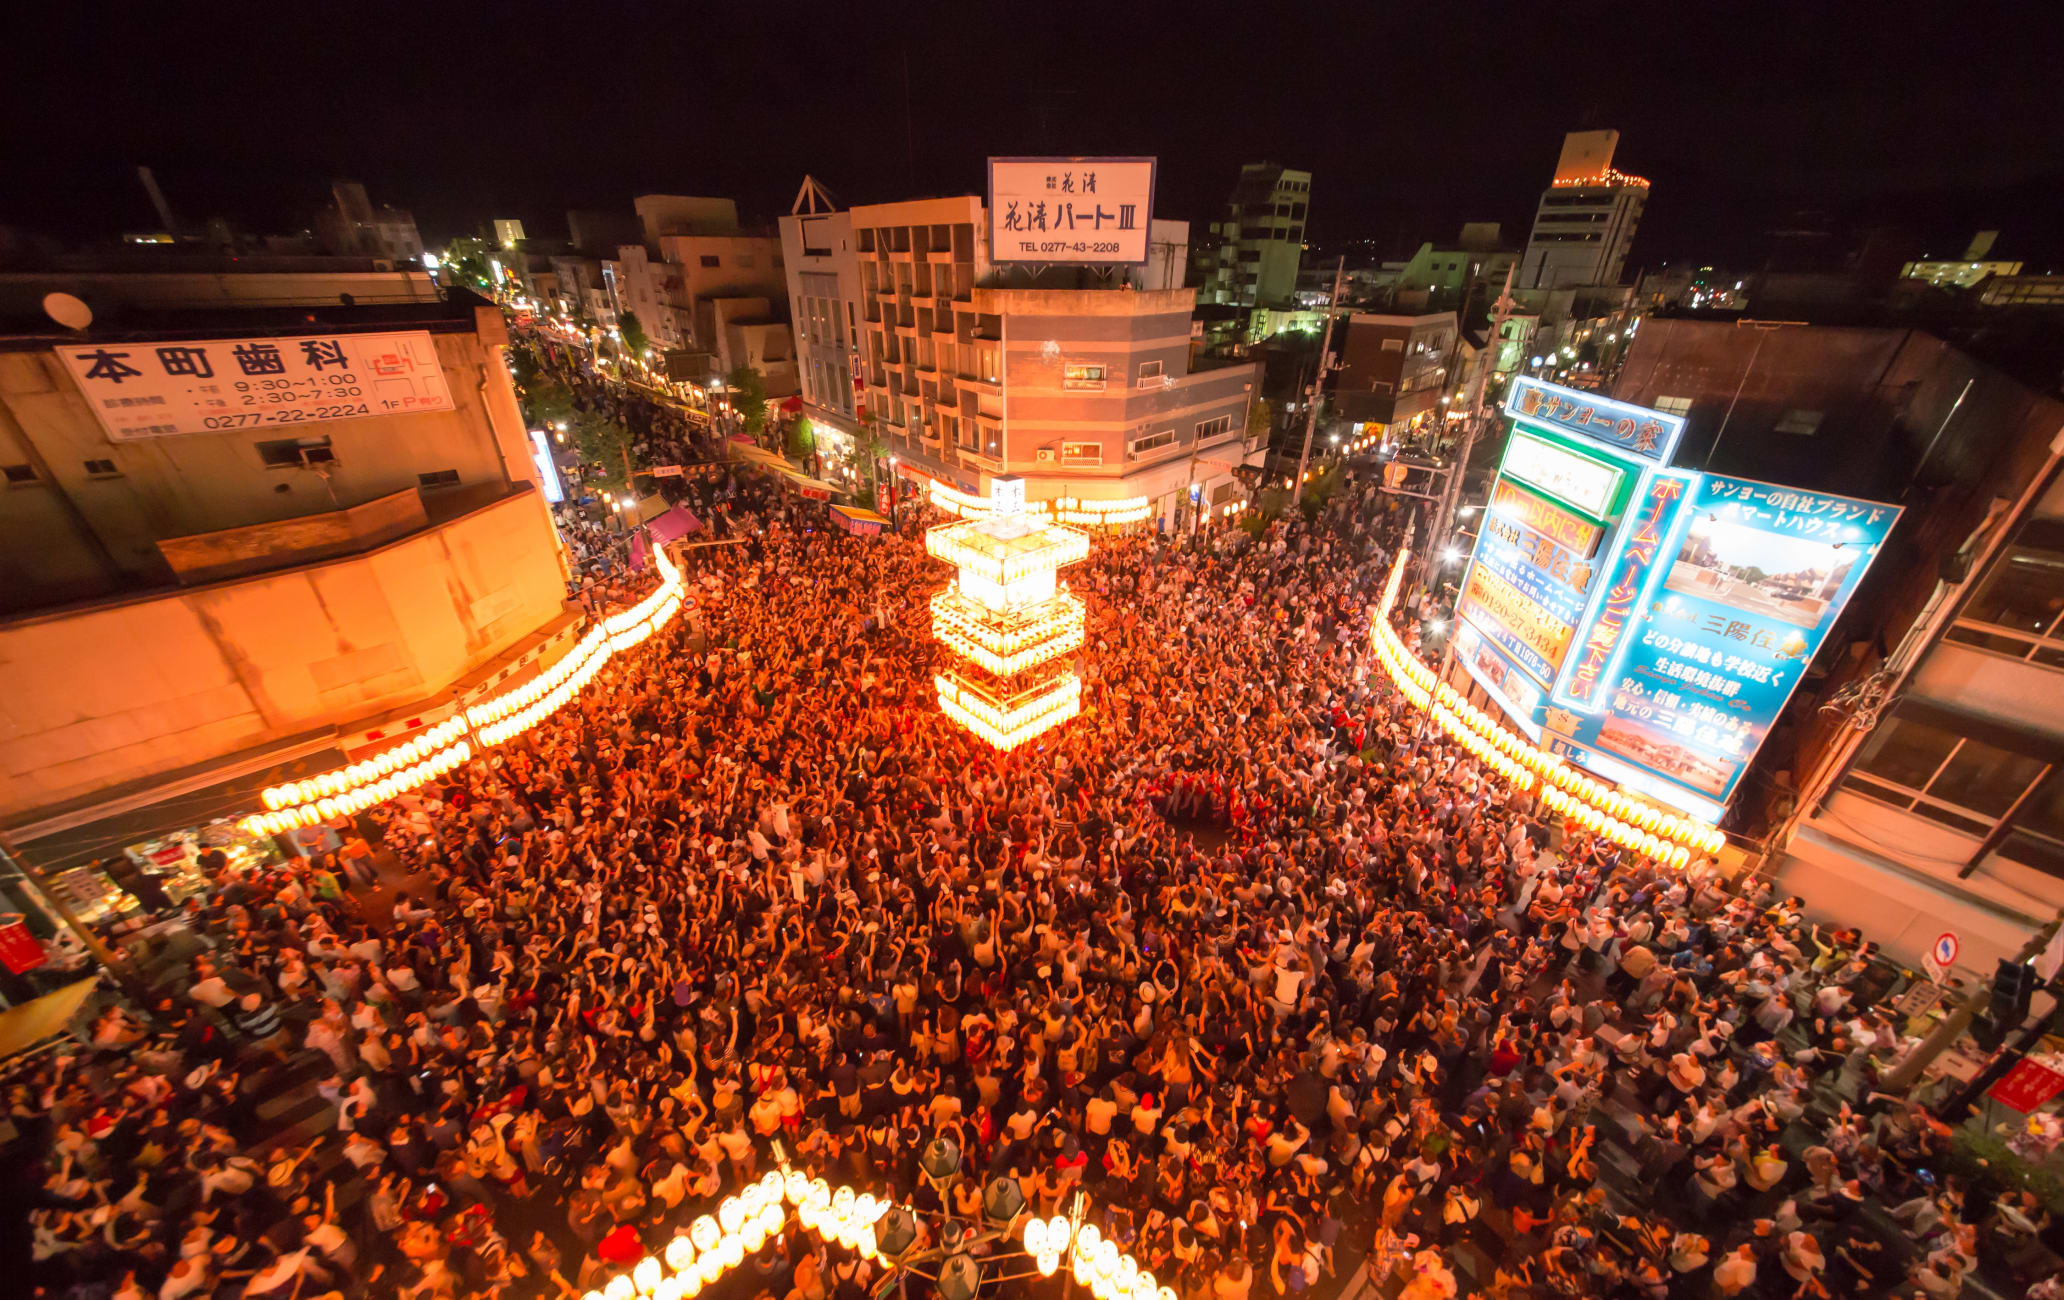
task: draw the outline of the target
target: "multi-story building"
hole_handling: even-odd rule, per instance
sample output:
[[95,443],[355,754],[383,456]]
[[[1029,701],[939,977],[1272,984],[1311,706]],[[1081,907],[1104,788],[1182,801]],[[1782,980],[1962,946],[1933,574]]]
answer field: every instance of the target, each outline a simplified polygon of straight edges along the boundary
[[[1261,455],[1245,434],[1246,413],[1259,378],[1253,364],[1194,370],[1190,358],[1192,290],[1174,287],[1037,288],[1028,271],[991,266],[985,205],[974,195],[854,208],[809,236],[814,253],[791,274],[791,298],[819,340],[808,354],[812,415],[844,415],[835,395],[839,358],[859,367],[856,418],[872,421],[905,473],[981,494],[994,476],[1022,476],[1031,499],[1141,500],[1161,519],[1175,520],[1192,496],[1205,508],[1221,507],[1241,490],[1234,470]],[[1125,278],[1151,285],[1181,274],[1182,257],[1171,256],[1166,270],[1153,264]],[[1149,237],[1175,243],[1175,229],[1157,221]],[[849,247],[855,273],[849,281],[840,260]],[[790,218],[793,241],[806,237],[802,220]]]
[[1548,290],[1577,286],[1618,284],[1648,196],[1649,182],[1615,171],[1611,165],[1620,135],[1616,130],[1573,132],[1566,136],[1553,180],[1541,197],[1515,287],[1521,290]]
[[847,459],[853,454],[862,404],[858,384],[861,373],[860,274],[853,248],[851,215],[845,211],[795,213],[779,221],[803,408],[820,432],[820,447]]
[[421,259],[424,248],[413,217],[407,210],[372,203],[362,183],[342,180],[332,182],[332,204],[316,214],[316,233],[323,250],[334,255],[383,258],[400,261]]
[[1372,433],[1387,439],[1398,439],[1440,423],[1453,387],[1460,325],[1454,311],[1418,315],[1359,313],[1349,316],[1334,391],[1335,410],[1339,418],[1356,426],[1358,435]]
[[[223,293],[233,275],[196,275],[183,301],[156,275],[133,296],[106,279],[89,285],[58,275],[9,277],[0,299],[0,655],[9,683],[0,697],[0,822],[35,862],[66,865],[40,846],[51,835],[115,847],[254,810],[258,788],[349,762],[353,736],[370,728],[401,735],[451,714],[452,690],[570,629],[563,560],[545,498],[550,490],[510,382],[501,312],[455,302],[407,301],[405,284],[386,302],[363,283],[344,306],[334,276],[267,277],[261,306]],[[42,321],[38,305],[53,291],[85,298],[105,321]],[[79,876],[69,901],[90,914],[106,883]],[[206,829],[242,844],[232,825]]]
[[1938,338],[1913,329],[1644,319],[1614,387],[1614,397],[1686,416],[1675,463],[1746,478],[1902,505],[1906,511],[1752,768],[1727,825],[1745,842],[1766,844],[1762,868],[1820,917],[1860,926],[1892,955],[1915,965],[1945,929],[1960,937],[1963,966],[1985,973],[2064,907],[2064,558],[2064,405]]
[[[656,348],[704,353],[713,369],[727,347],[717,305],[729,299],[759,300],[757,306],[730,309],[731,320],[768,316],[771,302],[785,304],[788,296],[781,245],[777,236],[737,233],[735,219],[729,233],[688,233],[680,229],[694,224],[684,213],[704,210],[699,205],[730,205],[730,200],[686,199],[670,196],[646,196],[638,201],[647,229],[661,231],[652,245],[627,244],[603,267],[616,312],[632,311]],[[651,201],[668,197],[675,208],[654,208]]]
[[1460,238],[1452,245],[1425,243],[1399,271],[1391,290],[1391,306],[1402,311],[1454,310],[1461,313],[1466,307],[1487,313],[1520,253],[1501,247],[1498,223],[1470,223],[1463,228]]
[[1218,261],[1201,291],[1205,301],[1249,308],[1289,305],[1297,285],[1311,182],[1311,174],[1264,162],[1243,166],[1238,183],[1215,230]]
[[738,233],[740,225],[735,199],[717,197],[650,194],[636,197],[633,202],[643,241],[648,247],[657,249],[662,238],[671,235],[721,235]]
[[525,231],[522,221],[518,219],[494,219],[492,225],[495,244],[505,251],[515,251],[525,238]]

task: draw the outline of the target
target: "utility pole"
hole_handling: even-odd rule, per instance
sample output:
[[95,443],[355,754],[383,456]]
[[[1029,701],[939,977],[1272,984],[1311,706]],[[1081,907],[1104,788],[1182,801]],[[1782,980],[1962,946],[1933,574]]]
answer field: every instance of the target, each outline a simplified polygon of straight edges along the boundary
[[1333,364],[1332,331],[1339,306],[1344,280],[1344,254],[1336,263],[1336,272],[1331,291],[1324,329],[1320,359],[1309,393],[1306,427],[1293,491],[1292,506],[1300,505],[1324,381]]
[[1434,576],[1428,583],[1429,591],[1438,585],[1440,553],[1445,547],[1454,513],[1458,505],[1474,442],[1485,419],[1484,400],[1490,368],[1495,365],[1505,326],[1514,303],[1510,293],[1516,264],[1509,266],[1504,286],[1496,303],[1490,335],[1486,342],[1490,363],[1480,368],[1472,380],[1472,391],[1467,402],[1469,414],[1465,425],[1463,438],[1445,484],[1436,524],[1428,539],[1428,571]]

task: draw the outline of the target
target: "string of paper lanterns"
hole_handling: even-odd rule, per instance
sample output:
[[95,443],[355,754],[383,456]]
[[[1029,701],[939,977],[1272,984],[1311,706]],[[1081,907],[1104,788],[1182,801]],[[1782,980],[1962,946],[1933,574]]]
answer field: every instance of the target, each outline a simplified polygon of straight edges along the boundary
[[530,730],[572,700],[613,656],[637,647],[676,616],[685,600],[684,576],[660,548],[652,552],[662,582],[637,604],[608,617],[589,629],[572,651],[535,678],[481,702],[374,757],[306,779],[269,787],[260,795],[266,811],[246,817],[240,825],[251,834],[279,833],[351,815],[404,794],[472,759],[476,744],[489,748]]
[[[895,1204],[845,1186],[833,1189],[825,1179],[785,1167],[768,1173],[693,1222],[652,1255],[583,1296],[581,1300],[693,1300],[781,1232],[792,1208],[796,1221],[817,1236],[893,1269],[897,1260],[883,1256],[876,1227]],[[1043,1276],[1052,1277],[1066,1260],[1076,1283],[1088,1289],[1096,1300],[1175,1300],[1175,1292],[1091,1224],[1081,1222],[1079,1197],[1075,1216],[1029,1217],[1020,1229],[1024,1247]]]
[[1687,866],[1693,853],[1714,854],[1724,847],[1725,835],[1712,825],[1646,803],[1577,771],[1559,757],[1535,746],[1468,701],[1405,646],[1390,624],[1389,615],[1400,589],[1410,552],[1399,552],[1372,618],[1372,647],[1400,692],[1472,753],[1524,792],[1539,782],[1544,805],[1620,846],[1675,866]]

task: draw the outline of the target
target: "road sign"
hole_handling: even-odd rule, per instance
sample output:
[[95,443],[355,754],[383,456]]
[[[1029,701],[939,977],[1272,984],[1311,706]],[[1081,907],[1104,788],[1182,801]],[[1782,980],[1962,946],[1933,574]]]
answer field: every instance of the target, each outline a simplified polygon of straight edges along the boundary
[[1902,993],[1895,1004],[1895,1012],[1903,1018],[1912,1019],[1926,1015],[1940,1000],[1943,990],[1941,984],[1932,981],[1917,981]]
[[1955,964],[1960,948],[1958,937],[1952,932],[1945,931],[1937,939],[1927,954],[1924,962],[1931,977],[1939,983],[1946,978],[1949,971]]

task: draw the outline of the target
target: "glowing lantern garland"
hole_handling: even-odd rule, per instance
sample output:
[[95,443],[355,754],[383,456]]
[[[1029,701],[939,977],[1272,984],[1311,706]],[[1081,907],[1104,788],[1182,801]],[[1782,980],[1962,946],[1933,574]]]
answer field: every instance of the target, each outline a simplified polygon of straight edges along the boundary
[[1056,570],[1088,557],[1088,535],[1048,522],[1024,508],[1022,480],[995,480],[984,515],[927,530],[926,552],[958,568],[957,582],[932,597],[933,635],[958,660],[934,676],[940,708],[946,716],[999,750],[1015,749],[1080,713],[1081,681],[1058,660],[1084,645],[1086,612],[1082,601],[1058,587]]
[[[791,1211],[798,1225],[893,1271],[900,1256],[884,1258],[877,1243],[877,1226],[895,1205],[849,1187],[832,1188],[825,1179],[783,1166],[721,1203],[714,1214],[702,1214],[655,1253],[581,1298],[587,1300],[692,1300],[783,1231]],[[1066,1260],[1076,1282],[1090,1290],[1095,1300],[1176,1300],[1176,1293],[1091,1224],[1081,1222],[1082,1198],[1078,1195],[1073,1212],[1048,1218],[1027,1217],[1018,1231],[1041,1276],[1052,1277]]]
[[1540,783],[1542,804],[1586,829],[1628,849],[1680,868],[1688,864],[1693,853],[1717,854],[1725,844],[1725,836],[1712,825],[1637,800],[1571,768],[1561,757],[1544,751],[1504,727],[1489,714],[1470,703],[1407,648],[1390,625],[1389,616],[1400,589],[1410,552],[1399,552],[1372,618],[1372,645],[1397,689],[1476,757],[1523,792]]
[[614,655],[634,648],[676,617],[686,597],[683,575],[660,548],[652,554],[662,582],[638,604],[608,617],[589,629],[572,651],[535,678],[467,708],[463,717],[452,717],[370,759],[309,778],[268,788],[260,796],[267,811],[244,818],[241,827],[251,834],[275,834],[352,815],[416,788],[474,758],[476,743],[483,748],[498,745],[533,728],[577,696]]

